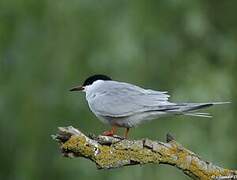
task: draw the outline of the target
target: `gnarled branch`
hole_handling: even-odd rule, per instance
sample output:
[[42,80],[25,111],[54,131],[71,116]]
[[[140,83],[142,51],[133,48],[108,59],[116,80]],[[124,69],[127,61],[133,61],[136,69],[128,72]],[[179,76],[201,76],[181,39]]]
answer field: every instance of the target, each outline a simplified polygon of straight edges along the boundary
[[99,169],[106,169],[115,168],[132,165],[152,163],[161,164],[168,164],[176,167],[182,170],[187,175],[194,179],[222,179],[228,177],[237,177],[237,171],[221,168],[207,161],[202,160],[199,156],[187,149],[177,142],[169,135],[167,135],[167,142],[165,143],[157,141],[153,141],[148,139],[134,140],[124,139],[120,137],[96,136],[87,136],[71,126],[67,127],[60,127],[58,133],[52,137],[59,142],[62,154],[67,157],[81,157],[88,158],[96,164]]

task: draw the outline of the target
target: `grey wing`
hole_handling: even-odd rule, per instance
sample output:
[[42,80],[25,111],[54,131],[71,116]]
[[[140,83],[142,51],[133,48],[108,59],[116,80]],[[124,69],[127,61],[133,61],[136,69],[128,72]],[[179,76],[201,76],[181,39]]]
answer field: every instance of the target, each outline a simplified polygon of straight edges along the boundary
[[96,112],[98,115],[114,117],[120,117],[129,116],[138,113],[146,111],[159,110],[166,108],[174,103],[167,102],[169,95],[165,92],[151,90],[147,90],[131,84],[112,81],[107,81],[103,86],[104,87],[96,91],[101,93],[98,93],[92,102],[89,103],[94,112]]

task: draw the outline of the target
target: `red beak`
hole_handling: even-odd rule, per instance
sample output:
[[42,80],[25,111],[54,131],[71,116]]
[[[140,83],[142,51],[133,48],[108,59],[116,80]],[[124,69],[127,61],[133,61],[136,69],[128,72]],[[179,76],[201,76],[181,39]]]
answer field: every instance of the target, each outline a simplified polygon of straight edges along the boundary
[[69,90],[71,91],[80,91],[84,90],[84,87],[82,86],[76,86],[78,87],[74,87]]

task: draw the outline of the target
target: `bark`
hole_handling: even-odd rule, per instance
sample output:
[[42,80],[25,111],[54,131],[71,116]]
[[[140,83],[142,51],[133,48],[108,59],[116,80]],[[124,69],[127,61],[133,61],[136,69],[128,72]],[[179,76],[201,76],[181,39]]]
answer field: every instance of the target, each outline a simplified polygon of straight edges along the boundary
[[104,136],[98,135],[100,136],[91,135],[87,136],[71,126],[67,127],[60,127],[58,134],[51,136],[59,143],[62,154],[67,157],[81,157],[89,159],[96,164],[98,169],[107,169],[116,168],[133,165],[141,165],[149,163],[160,164],[166,164],[174,166],[183,171],[183,173],[194,179],[218,179],[237,178],[237,170],[231,170],[219,167],[210,162],[203,160],[200,156],[185,148],[175,140],[172,136],[168,134],[166,143],[147,139],[136,140],[124,139],[118,136],[112,137]]

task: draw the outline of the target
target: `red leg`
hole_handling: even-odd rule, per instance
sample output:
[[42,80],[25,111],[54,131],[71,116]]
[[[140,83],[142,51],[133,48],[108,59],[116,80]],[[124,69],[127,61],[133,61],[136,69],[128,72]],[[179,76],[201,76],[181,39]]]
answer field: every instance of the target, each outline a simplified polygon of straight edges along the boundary
[[116,133],[117,127],[116,126],[112,126],[112,129],[108,131],[103,132],[103,135],[108,136],[112,136]]
[[127,140],[128,136],[129,128],[126,128],[124,135],[124,136]]

